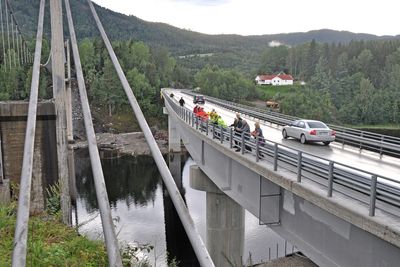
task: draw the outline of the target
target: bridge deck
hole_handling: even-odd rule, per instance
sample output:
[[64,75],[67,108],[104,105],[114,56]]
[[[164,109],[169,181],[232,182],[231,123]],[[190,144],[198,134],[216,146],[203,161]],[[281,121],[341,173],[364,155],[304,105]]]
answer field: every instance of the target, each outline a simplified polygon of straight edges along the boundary
[[[400,167],[400,159],[385,155],[381,159],[379,153],[363,150],[360,153],[359,149],[348,145],[344,146],[340,143],[334,142],[329,146],[325,146],[321,143],[302,144],[298,141],[293,139],[283,139],[281,132],[282,127],[261,121],[260,124],[265,138],[274,142],[281,144],[315,155],[334,161],[373,173],[379,172],[380,175],[400,181],[399,173]],[[229,126],[232,123],[235,117],[235,112],[231,111],[206,101],[204,108],[207,113],[214,108],[216,111]],[[185,107],[193,110],[194,106],[192,97],[178,91],[174,91],[174,99],[179,100],[182,96],[185,101]],[[257,120],[244,116],[243,116],[248,122],[252,131],[254,128],[254,122]]]

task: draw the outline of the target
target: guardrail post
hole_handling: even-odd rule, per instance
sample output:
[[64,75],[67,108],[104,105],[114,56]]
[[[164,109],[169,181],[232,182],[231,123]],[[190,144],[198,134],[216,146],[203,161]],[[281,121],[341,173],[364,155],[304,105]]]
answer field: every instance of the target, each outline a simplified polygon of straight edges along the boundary
[[223,132],[223,128],[220,124],[220,139],[221,145],[223,142],[224,137]]
[[244,134],[246,133],[242,132],[241,135],[241,142],[242,140],[241,145],[241,151],[243,155],[244,153],[245,147],[245,143]]
[[277,171],[278,167],[278,145],[276,142],[274,145],[274,163],[273,165],[274,171]]
[[256,162],[260,161],[259,160],[259,136],[256,136]]
[[200,129],[199,128],[199,118],[200,117],[196,116],[196,124],[195,122],[196,126],[196,130]]
[[[361,154],[362,148],[362,142],[360,139],[360,143],[359,150]],[[362,139],[363,137],[364,132],[362,130],[360,136]]]
[[382,145],[384,141],[384,137],[382,134],[381,138],[380,153],[380,158],[382,158],[382,155],[383,149]]
[[300,150],[298,153],[297,169],[297,182],[301,182],[302,172],[302,153]]
[[191,118],[192,119],[191,122],[192,127],[194,127],[194,124],[195,120],[194,122],[195,115],[193,112]]
[[230,142],[230,147],[232,150],[233,146],[233,130],[234,129],[230,128],[230,132],[229,136]]
[[377,181],[377,176],[375,175],[373,175],[371,181],[371,188],[370,199],[369,216],[375,216],[375,209],[376,199]]
[[[215,139],[215,124],[213,124],[212,127],[212,139]],[[208,126],[208,120],[207,122],[207,128]]]
[[328,188],[327,197],[332,197],[333,185],[333,176],[334,164],[333,162],[329,162],[329,166],[328,183]]

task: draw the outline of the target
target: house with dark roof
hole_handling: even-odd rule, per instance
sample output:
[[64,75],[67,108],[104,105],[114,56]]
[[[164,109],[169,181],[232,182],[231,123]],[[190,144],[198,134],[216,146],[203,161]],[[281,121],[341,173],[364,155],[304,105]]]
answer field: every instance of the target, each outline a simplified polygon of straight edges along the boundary
[[258,85],[278,85],[276,86],[283,85],[293,85],[293,80],[294,80],[292,76],[288,74],[280,73],[279,74],[267,75],[257,75],[257,78],[256,76],[255,80]]

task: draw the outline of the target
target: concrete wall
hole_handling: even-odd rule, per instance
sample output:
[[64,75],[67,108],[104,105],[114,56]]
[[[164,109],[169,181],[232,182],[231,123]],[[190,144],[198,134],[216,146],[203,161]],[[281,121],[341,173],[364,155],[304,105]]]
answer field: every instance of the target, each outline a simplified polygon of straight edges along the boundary
[[[54,104],[51,102],[44,102],[38,104],[33,166],[31,212],[39,212],[44,209],[45,191],[46,186],[53,183],[57,180],[57,165]],[[9,180],[11,184],[18,184],[20,180],[23,156],[24,145],[28,107],[28,102],[17,101],[15,102],[0,102],[0,133],[2,144],[2,157],[4,178]]]

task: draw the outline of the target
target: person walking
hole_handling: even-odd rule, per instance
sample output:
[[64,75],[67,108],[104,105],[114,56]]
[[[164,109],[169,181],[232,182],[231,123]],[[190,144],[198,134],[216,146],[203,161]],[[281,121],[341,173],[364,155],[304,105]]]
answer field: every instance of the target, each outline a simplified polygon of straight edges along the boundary
[[185,103],[184,99],[183,98],[182,96],[179,101],[180,106],[183,107]]

